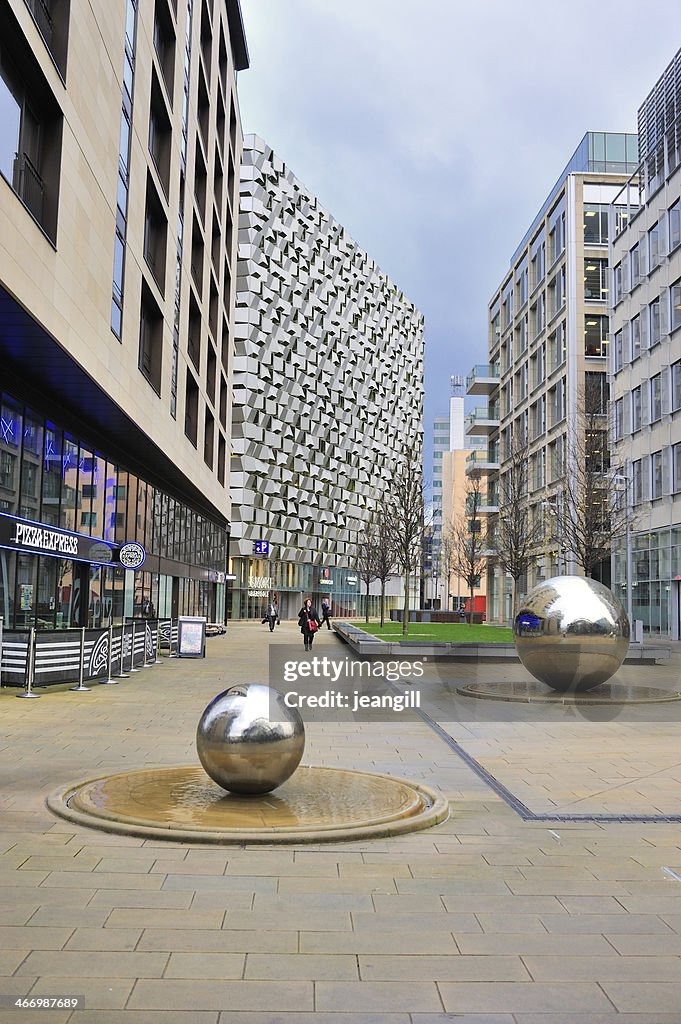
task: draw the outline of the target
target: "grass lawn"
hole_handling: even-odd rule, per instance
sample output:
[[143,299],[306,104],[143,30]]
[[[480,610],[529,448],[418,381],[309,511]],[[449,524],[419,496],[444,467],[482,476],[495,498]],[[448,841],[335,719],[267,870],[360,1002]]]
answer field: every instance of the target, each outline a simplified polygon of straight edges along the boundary
[[432,642],[464,642],[513,643],[513,632],[510,628],[484,625],[474,625],[454,623],[410,623],[408,637],[403,637],[401,622],[387,622],[383,628],[376,622],[367,623],[356,619],[354,624],[368,633],[383,639]]

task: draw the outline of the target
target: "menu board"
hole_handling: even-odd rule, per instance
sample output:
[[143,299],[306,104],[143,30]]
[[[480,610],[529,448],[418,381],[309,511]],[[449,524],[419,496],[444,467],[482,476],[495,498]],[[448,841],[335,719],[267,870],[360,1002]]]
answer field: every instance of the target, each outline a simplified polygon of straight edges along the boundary
[[181,616],[178,621],[178,657],[205,657],[206,617],[197,617]]

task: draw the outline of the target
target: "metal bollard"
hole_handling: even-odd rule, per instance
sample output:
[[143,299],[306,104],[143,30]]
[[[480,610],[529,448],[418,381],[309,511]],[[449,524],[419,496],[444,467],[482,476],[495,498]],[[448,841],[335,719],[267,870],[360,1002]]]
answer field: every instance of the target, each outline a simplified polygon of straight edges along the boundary
[[108,628],[108,639],[107,662],[107,678],[101,682],[104,684],[118,684],[118,679],[112,677],[113,653],[112,654],[113,641],[113,626],[111,623]]
[[[173,621],[171,616],[170,622],[169,633],[169,658],[178,658],[179,656],[177,649],[178,644],[176,643],[176,649],[174,654],[173,651]],[[179,644],[179,622],[178,624],[178,642]]]
[[156,635],[156,644],[155,659],[154,664],[163,664],[163,660],[160,656],[160,619],[157,620]]
[[129,674],[124,671],[124,650],[125,628],[125,622],[122,623],[121,630],[121,640],[119,660],[119,672],[116,674],[118,679],[123,678],[129,678]]
[[84,664],[85,642],[85,627],[81,627],[80,653],[79,676],[79,682],[77,686],[69,688],[73,691],[89,692],[91,688],[84,685]]
[[27,649],[26,670],[26,687],[25,692],[15,695],[19,698],[38,698],[42,695],[33,692],[32,687],[34,679],[35,665],[35,627],[32,627],[29,632],[29,636]]
[[134,664],[135,652],[135,641],[136,635],[135,620],[133,617],[132,622],[131,654],[131,662],[129,672],[131,673],[135,673],[140,671],[140,669],[136,668]]

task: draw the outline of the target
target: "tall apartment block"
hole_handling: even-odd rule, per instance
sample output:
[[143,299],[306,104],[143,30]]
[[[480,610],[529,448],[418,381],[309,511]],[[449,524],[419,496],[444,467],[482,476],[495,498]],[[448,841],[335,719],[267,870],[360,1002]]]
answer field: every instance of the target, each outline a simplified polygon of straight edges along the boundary
[[[488,438],[488,464],[500,466],[489,475],[486,505],[493,530],[495,516],[504,512],[499,506],[499,477],[507,471],[513,445],[527,445],[528,471],[527,516],[547,542],[537,549],[537,558],[528,579],[519,581],[521,593],[551,575],[578,570],[550,523],[551,510],[560,502],[570,424],[575,424],[586,394],[599,394],[603,432],[607,428],[608,270],[608,208],[637,164],[637,135],[589,132],[585,135],[512,256],[508,270],[488,305],[488,365],[474,368],[468,383],[468,394],[486,396],[489,404],[476,408],[467,419],[466,432]],[[491,557],[488,562],[487,603],[489,621],[506,622],[511,614],[511,582]],[[609,581],[608,567],[603,566],[603,579]]]
[[434,421],[433,444],[432,501],[432,554],[430,567],[426,566],[426,606],[450,610],[468,595],[468,585],[453,573],[447,580],[447,568],[441,554],[442,538],[448,534],[457,517],[464,514],[467,468],[474,458],[482,456],[481,449],[487,447],[485,439],[464,435],[464,376],[455,375],[450,378],[451,394],[449,401],[449,416],[439,417]]
[[611,441],[614,461],[621,474],[626,501],[634,508],[629,533],[619,538],[613,554],[613,586],[629,609],[630,616],[643,622],[645,630],[681,639],[681,54],[679,50],[638,111],[640,166],[619,196],[611,212],[612,238],[612,339],[610,366],[612,376]]
[[223,618],[229,519],[230,370],[241,133],[235,73],[249,64],[238,0],[90,0],[0,0],[0,612],[6,628],[98,626],[140,615],[202,614],[213,620]]
[[283,616],[297,615],[303,596],[330,596],[338,612],[359,611],[361,584],[354,567],[356,545],[377,502],[389,487],[401,458],[410,447],[421,460],[423,383],[423,319],[420,313],[262,139],[248,135],[244,141],[239,238],[236,349],[234,365],[232,478],[234,513],[231,548],[234,582],[232,616],[258,618],[269,593],[276,591]]

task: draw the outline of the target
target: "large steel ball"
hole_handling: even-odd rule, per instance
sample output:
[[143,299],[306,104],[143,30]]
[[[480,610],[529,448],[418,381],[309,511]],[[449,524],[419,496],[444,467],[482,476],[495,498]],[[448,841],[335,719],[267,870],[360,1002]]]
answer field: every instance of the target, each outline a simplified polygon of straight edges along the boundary
[[620,602],[607,587],[592,579],[575,576],[558,576],[547,580],[534,588],[527,596],[513,623],[516,650],[523,664],[533,676],[559,692],[586,691],[608,680],[621,666],[629,646],[630,627],[626,613]]
[[292,775],[302,759],[305,742],[304,723],[297,709],[287,707],[281,692],[262,684],[250,683],[231,687],[217,696],[204,710],[197,727],[196,743],[198,756],[205,771],[222,789],[241,794],[258,794],[270,792]]

